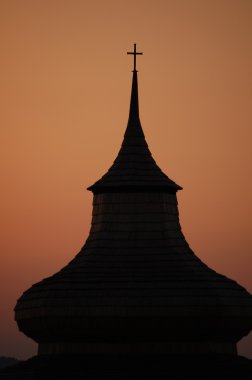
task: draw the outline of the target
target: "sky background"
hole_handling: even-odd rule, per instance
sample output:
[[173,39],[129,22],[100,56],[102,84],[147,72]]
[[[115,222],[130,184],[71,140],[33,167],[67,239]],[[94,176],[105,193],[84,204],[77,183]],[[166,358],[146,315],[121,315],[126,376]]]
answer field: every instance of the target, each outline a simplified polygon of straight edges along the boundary
[[[132,57],[125,54],[131,51],[135,42],[144,55],[138,58],[140,109],[142,125],[153,156],[163,171],[184,188],[178,195],[181,225],[187,240],[197,256],[215,270],[232,278],[252,293],[252,177],[252,105],[252,0],[89,0],[0,0],[0,90],[1,220],[0,237],[1,251],[0,274],[0,355],[26,358],[36,353],[36,344],[19,332],[15,323],[13,309],[17,299],[28,287],[59,270],[69,262],[82,247],[89,232],[93,195],[85,189],[100,178],[112,163],[119,149],[127,122],[131,84]],[[252,335],[239,343],[239,352],[252,358]]]

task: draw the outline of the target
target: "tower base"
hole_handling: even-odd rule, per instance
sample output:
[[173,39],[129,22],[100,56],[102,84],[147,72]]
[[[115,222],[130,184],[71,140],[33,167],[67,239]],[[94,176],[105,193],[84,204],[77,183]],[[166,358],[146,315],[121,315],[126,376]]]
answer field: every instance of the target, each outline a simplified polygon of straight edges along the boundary
[[111,380],[187,380],[191,379],[196,380],[252,380],[252,361],[243,357],[228,355],[40,355],[20,364],[0,370],[0,380]]

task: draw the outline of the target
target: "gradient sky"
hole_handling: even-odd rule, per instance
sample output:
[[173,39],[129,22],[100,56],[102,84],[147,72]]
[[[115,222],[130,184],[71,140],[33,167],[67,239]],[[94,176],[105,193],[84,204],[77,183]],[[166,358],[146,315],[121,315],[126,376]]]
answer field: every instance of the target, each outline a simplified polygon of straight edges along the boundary
[[[144,55],[138,58],[140,107],[142,125],[153,156],[163,171],[184,188],[178,195],[181,225],[188,242],[197,255],[213,269],[232,278],[252,292],[252,201],[252,143],[252,0],[4,0],[0,0],[0,37],[1,41],[0,81],[1,201],[0,330],[0,354],[26,358],[36,353],[36,345],[17,330],[13,312],[16,300],[31,285],[52,274],[68,263],[83,245],[88,234],[91,218],[92,194],[85,189],[102,176],[112,163],[119,149],[127,122],[131,83],[132,57],[126,55],[135,41]],[[239,345],[240,353],[252,357],[252,334]]]

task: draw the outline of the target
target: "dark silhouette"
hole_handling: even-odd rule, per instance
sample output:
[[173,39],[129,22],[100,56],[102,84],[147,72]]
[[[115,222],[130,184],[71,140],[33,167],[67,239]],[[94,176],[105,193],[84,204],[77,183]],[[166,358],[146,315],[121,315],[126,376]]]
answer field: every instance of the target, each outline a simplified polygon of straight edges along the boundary
[[[134,46],[134,65],[129,119],[121,148],[112,166],[104,176],[88,189],[94,193],[92,224],[90,234],[80,253],[58,273],[34,285],[21,296],[15,309],[19,330],[39,343],[38,356],[8,372],[9,377],[19,373],[22,379],[171,379],[252,379],[252,361],[237,356],[236,343],[252,329],[252,297],[247,291],[235,282],[209,268],[191,250],[182,233],[179,221],[176,192],[183,189],[163,173],[154,160],[146,142],[139,118],[138,91],[136,61],[136,44]],[[31,370],[34,377],[28,377]]]
[[134,51],[132,52],[127,52],[127,54],[132,55],[134,55],[134,71],[138,71],[136,69],[136,57],[137,55],[141,55],[144,53],[140,52],[137,52],[136,49],[136,44],[134,44]]

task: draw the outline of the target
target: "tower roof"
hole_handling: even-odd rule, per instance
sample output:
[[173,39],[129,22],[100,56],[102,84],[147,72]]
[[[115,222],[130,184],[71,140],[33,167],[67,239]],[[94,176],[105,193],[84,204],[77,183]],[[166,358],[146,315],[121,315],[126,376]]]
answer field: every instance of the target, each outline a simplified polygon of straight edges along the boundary
[[128,122],[121,148],[113,164],[104,176],[87,189],[97,193],[107,192],[136,191],[157,191],[176,192],[182,188],[169,178],[158,166],[152,156],[147,144],[141,124],[139,114],[138,87],[138,82],[137,71],[134,64],[130,105],[129,116]]

